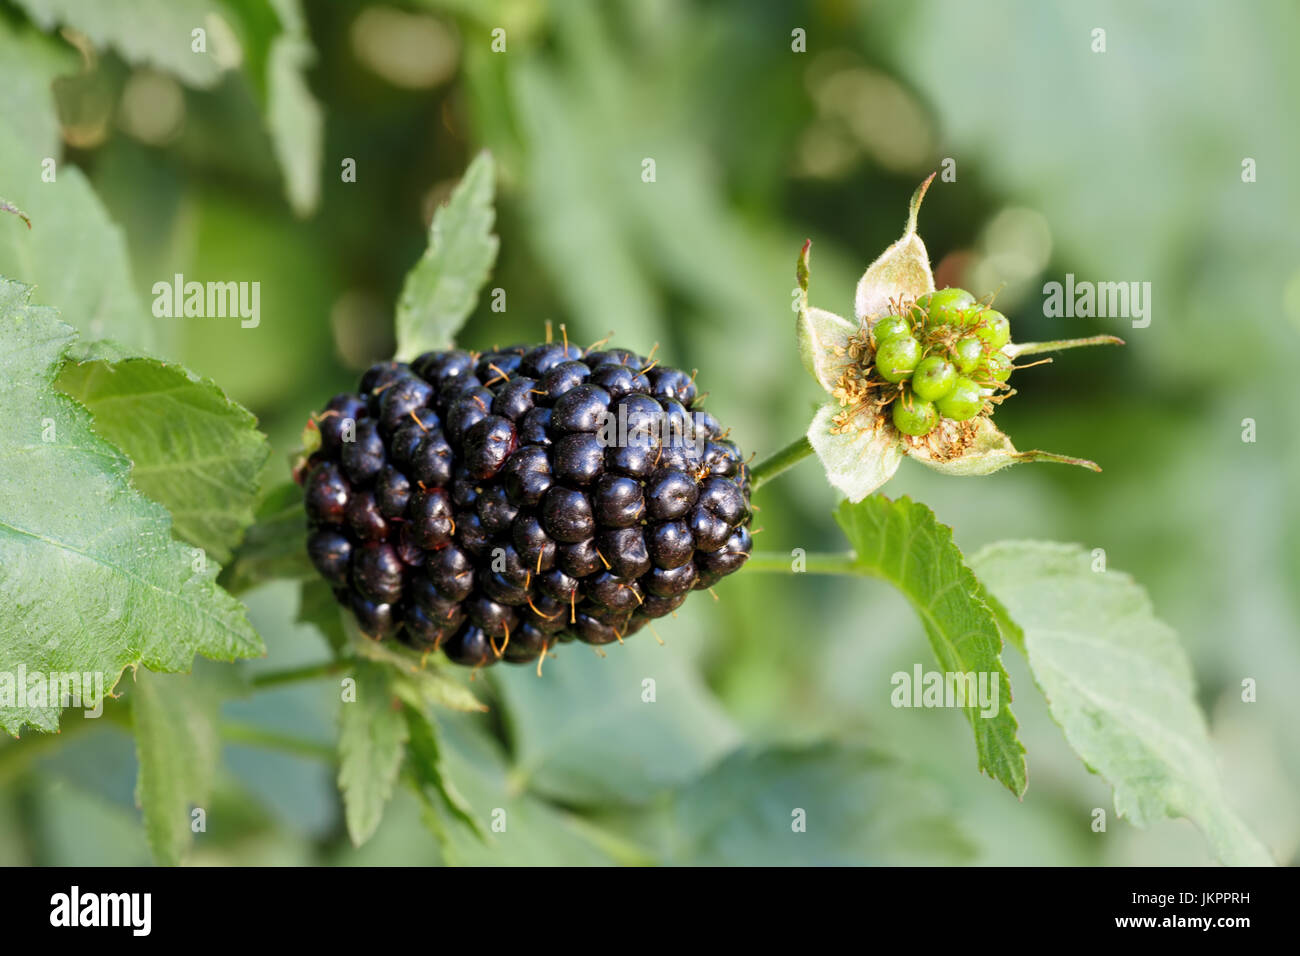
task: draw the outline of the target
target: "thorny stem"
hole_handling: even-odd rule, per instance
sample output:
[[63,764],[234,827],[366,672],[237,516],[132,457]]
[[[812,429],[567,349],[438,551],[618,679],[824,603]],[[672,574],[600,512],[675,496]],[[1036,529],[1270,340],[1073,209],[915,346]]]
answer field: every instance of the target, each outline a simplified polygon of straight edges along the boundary
[[813,453],[813,448],[805,435],[801,437],[759,463],[750,470],[751,489],[756,490],[762,485]]

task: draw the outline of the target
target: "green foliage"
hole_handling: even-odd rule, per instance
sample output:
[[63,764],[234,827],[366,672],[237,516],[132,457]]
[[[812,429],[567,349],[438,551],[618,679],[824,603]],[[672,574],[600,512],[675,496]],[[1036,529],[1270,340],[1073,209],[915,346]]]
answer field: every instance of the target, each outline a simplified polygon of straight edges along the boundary
[[300,599],[297,622],[309,624],[318,630],[336,654],[342,653],[349,642],[343,621],[343,613],[330,585],[314,573],[303,581],[300,592]]
[[319,199],[322,155],[324,140],[324,120],[320,106],[312,94],[306,80],[306,72],[315,62],[315,52],[308,37],[298,0],[272,0],[283,29],[270,43],[266,72],[266,121],[278,162],[284,173],[286,194],[297,215],[305,216],[314,210]]
[[0,117],[11,135],[33,155],[41,157],[58,157],[61,147],[58,119],[51,85],[56,76],[75,71],[77,64],[76,53],[69,47],[32,29],[16,29],[0,18],[0,62],[5,63],[5,82],[0,89]]
[[41,29],[51,31],[60,26],[69,26],[86,35],[92,44],[101,49],[111,47],[129,61],[148,65],[174,74],[188,84],[204,87],[216,84],[221,72],[213,45],[217,40],[209,35],[207,52],[193,52],[191,31],[210,27],[210,18],[218,14],[221,8],[214,0],[15,0]]
[[[198,678],[138,673],[121,686],[135,721],[143,831],[118,780],[131,755],[117,721],[63,715],[62,732],[0,743],[0,861],[113,862],[182,859],[191,805],[207,796],[213,825],[193,863],[432,862],[483,864],[989,862],[1018,842],[1026,859],[1055,863],[1202,862],[1200,844],[1164,817],[1191,818],[1226,863],[1293,858],[1300,800],[1296,697],[1273,693],[1241,707],[1238,675],[1295,675],[1298,459],[1274,410],[1300,355],[1286,324],[1296,318],[1295,179],[1271,173],[1270,158],[1296,153],[1281,68],[1297,12],[1278,3],[1225,38],[1200,0],[1178,21],[1127,7],[1111,37],[1161,30],[1166,42],[1143,63],[1085,52],[1088,24],[997,2],[998,15],[956,3],[805,10],[813,56],[788,56],[782,14],[743,4],[536,4],[427,0],[403,8],[446,36],[457,75],[420,91],[388,84],[347,43],[362,7],[274,0],[0,0],[0,273],[22,280],[81,331],[0,324],[0,565],[0,669],[106,667],[108,686],[128,664],[188,669],[196,651],[226,658],[261,650],[243,612],[171,535],[198,543],[219,559],[253,520],[216,582],[248,599],[278,672],[324,671],[307,628],[293,628],[280,577],[302,581],[297,615],[324,635],[338,670],[368,669],[396,710],[365,717],[343,703],[353,779],[346,815],[380,831],[358,855],[333,820],[338,774],[319,737],[339,706],[332,680],[292,688],[270,680],[247,700],[227,700],[227,761],[218,762],[210,692]],[[766,566],[789,572],[788,545],[810,549],[808,570],[875,574],[897,584],[922,615],[940,661],[1001,669],[988,614],[1022,647],[1046,700],[1020,690],[1009,740],[980,719],[976,742],[1014,786],[1025,782],[1017,734],[1035,749],[1035,787],[1022,805],[970,774],[960,722],[895,710],[862,682],[913,653],[890,636],[910,623],[891,590],[746,571],[664,624],[665,649],[645,635],[599,658],[574,645],[532,670],[498,668],[485,680],[393,645],[360,642],[304,555],[302,502],[276,454],[261,498],[253,498],[253,423],[198,376],[138,356],[179,358],[255,410],[280,453],[293,447],[307,413],[393,351],[387,314],[397,299],[404,357],[461,337],[474,346],[534,337],[543,318],[567,321],[570,338],[662,351],[700,374],[712,409],[759,460],[805,429],[814,383],[795,380],[789,345],[790,251],[808,235],[819,243],[818,288],[847,311],[863,256],[897,239],[897,197],[939,165],[937,146],[958,159],[959,179],[935,179],[925,228],[940,286],[980,273],[1020,330],[1040,339],[1118,330],[1088,319],[1065,331],[1036,314],[1037,287],[1062,273],[1154,280],[1156,320],[1121,353],[1016,375],[1022,398],[998,412],[1034,442],[1098,450],[1104,479],[1054,469],[969,483],[909,466],[892,478],[912,499],[930,502],[971,546],[1024,532],[1103,545],[1139,575],[1188,645],[1183,653],[1133,583],[1062,546],[1003,544],[977,554],[972,578],[946,532],[921,505],[867,501],[848,523],[863,560],[815,554],[841,545],[819,472],[802,468],[759,492]],[[152,318],[140,294],[174,274],[262,281],[262,327]],[[862,436],[831,435],[828,405],[808,433],[835,487],[859,499],[893,475],[903,454]],[[124,80],[139,67],[165,70],[187,85],[176,139],[146,143],[124,122]],[[975,460],[929,466],[972,475],[1051,454],[1021,452],[997,431],[981,433]],[[977,71],[926,51],[1003,41],[1011,31],[1021,68]],[[167,370],[181,391],[93,402],[83,387]],[[508,289],[510,311],[460,330],[496,257],[495,215],[507,237],[491,285]],[[211,12],[234,27],[244,56],[237,72],[189,49],[194,25],[224,54]],[[1089,83],[1011,87],[1064,56],[1090,59]],[[807,354],[856,328],[827,312],[803,350],[823,387],[834,356]],[[1148,168],[1138,205],[1104,201],[1133,186],[1133,155],[1106,144],[1142,140]],[[1107,801],[1104,778],[1129,826],[1087,834],[1083,810]],[[1081,117],[1106,114],[1116,134],[1062,154]],[[1191,76],[1210,53],[1232,81],[1173,86],[1142,77]],[[426,231],[427,198],[456,176],[462,188]],[[214,463],[171,437],[175,434],[239,452]],[[1261,161],[1259,182],[1239,181],[1236,142]],[[860,730],[909,758],[899,765],[859,745]],[[96,49],[83,59],[55,24],[83,32]],[[334,183],[341,154],[358,158],[358,182]],[[509,56],[489,52],[487,30],[507,27]],[[1259,444],[1239,439],[1242,417],[1259,418]],[[1033,108],[989,115],[1011,92]],[[928,267],[876,284],[926,282]],[[39,708],[26,718],[53,728],[58,711]],[[334,157],[322,178],[326,110]],[[792,808],[807,810],[808,832],[790,830]],[[1236,358],[1247,378],[1213,375]],[[45,157],[58,161],[56,182],[41,181]],[[1179,135],[1150,138],[1153,116]],[[806,325],[807,259],[798,272]]]
[[197,807],[206,814],[220,748],[216,727],[216,701],[195,688],[193,679],[174,675],[156,675],[140,669],[129,692],[139,771],[136,798],[143,812],[145,829],[154,859],[165,865],[178,865],[193,839],[192,810]]
[[471,164],[445,207],[436,211],[429,231],[428,246],[420,261],[407,275],[397,307],[396,321],[399,359],[410,359],[425,351],[449,347],[462,324],[473,310],[497,254],[498,240],[491,232],[494,220],[494,165],[491,155],[484,151]]
[[[408,761],[415,787],[424,795],[429,788],[436,792],[446,810],[480,836],[484,836],[485,831],[469,805],[447,773],[438,725],[423,712],[424,701],[408,701],[404,712],[408,727],[409,738]],[[445,828],[438,832],[447,843]],[[431,807],[434,813],[439,812]]]
[[1089,767],[1113,786],[1117,814],[1144,828],[1160,818],[1186,816],[1205,833],[1219,860],[1230,865],[1271,865],[1272,857],[1228,803],[1221,784],[1205,722],[1197,704],[1190,666],[1173,630],[1155,616],[1145,591],[1124,573],[1094,566],[1094,558],[1077,546],[1038,542],[1002,542],[983,549],[970,563],[1011,618],[1004,621],[1023,647],[1034,675],[1070,745]]
[[[0,623],[0,671],[13,672],[22,664],[30,672],[99,672],[109,690],[125,667],[141,664],[158,671],[188,670],[196,653],[224,661],[261,654],[262,643],[249,625],[243,607],[215,584],[216,566],[173,539],[167,511],[130,488],[130,461],[94,432],[87,410],[54,388],[54,378],[76,334],[49,309],[28,305],[29,288],[3,280],[0,286],[0,401],[13,425],[0,435],[0,605],[7,609]],[[26,721],[46,731],[57,728],[58,705],[50,702],[0,710],[0,727],[14,734]]]
[[527,667],[493,676],[505,701],[516,762],[513,773],[539,793],[572,805],[640,804],[699,775],[740,742],[736,727],[717,706],[679,650],[639,640],[611,648],[604,659],[579,646],[564,648],[544,663],[544,677],[539,680]]
[[960,863],[968,859],[973,850],[944,807],[938,788],[921,781],[905,765],[872,752],[829,743],[815,745],[738,751],[675,795],[667,815],[670,825],[665,844],[665,863],[716,866],[790,866],[932,865]]
[[[251,524],[247,529],[234,560],[224,568],[220,583],[231,593],[238,594],[262,583],[277,579],[302,580],[328,589],[324,581],[320,579],[307,556],[304,543],[307,533],[307,522],[301,487],[292,482],[284,482],[266,492],[258,504]],[[329,593],[329,608],[337,610],[337,603]],[[323,627],[325,622],[314,622]]]
[[98,362],[67,366],[56,384],[80,403],[94,416],[94,430],[132,459],[131,485],[170,511],[176,536],[205,549],[215,561],[227,562],[245,527],[252,522],[259,472],[270,451],[265,437],[256,429],[256,419],[239,405],[229,400],[214,383],[191,374],[181,367],[141,358],[112,363]]
[[993,613],[980,598],[979,586],[952,540],[950,529],[938,523],[930,509],[905,498],[894,502],[876,495],[856,505],[844,502],[835,516],[855,550],[854,567],[862,573],[881,577],[898,587],[919,615],[938,663],[944,672],[986,674],[996,678],[999,707],[996,716],[983,716],[977,703],[968,703],[964,709],[975,733],[980,768],[1021,797],[1027,785],[1024,748],[1016,736],[1017,722],[1010,709],[1010,680],[1001,661],[1002,640]]
[[577,815],[555,806],[516,784],[505,753],[479,721],[459,716],[442,719],[446,776],[455,781],[487,837],[485,842],[473,829],[458,824],[448,827],[448,838],[456,861],[469,866],[546,866],[562,861],[567,865],[608,865],[616,860]]
[[0,216],[0,274],[36,287],[39,302],[57,307],[81,332],[81,339],[73,346],[75,354],[85,354],[96,340],[111,339],[137,351],[133,354],[152,353],[158,342],[152,318],[131,285],[125,241],[120,230],[109,219],[80,169],[70,166],[57,168],[55,183],[42,183],[42,156],[8,129],[4,118],[0,116],[0,182],[4,183],[7,197],[24,210],[32,221],[30,230],[18,219]]
[[395,693],[392,673],[388,668],[366,661],[358,661],[352,675],[355,682],[355,700],[344,700],[339,739],[339,788],[343,798],[348,833],[354,845],[359,846],[372,836],[382,818],[384,808],[391,796],[405,752],[405,746],[409,731],[402,707]]

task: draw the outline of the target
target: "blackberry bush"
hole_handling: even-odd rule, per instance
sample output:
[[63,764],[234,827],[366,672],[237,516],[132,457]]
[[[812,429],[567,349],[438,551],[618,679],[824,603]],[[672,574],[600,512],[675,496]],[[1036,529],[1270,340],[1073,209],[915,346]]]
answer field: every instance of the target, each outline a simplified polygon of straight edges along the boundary
[[453,349],[424,353],[410,363],[383,362],[364,372],[356,394],[337,394],[316,418],[320,442],[299,471],[309,523],[307,554],[369,638],[394,638],[416,649],[440,649],[455,663],[474,666],[535,661],[556,643],[578,640],[595,646],[620,641],[680,606],[692,590],[706,589],[743,565],[751,550],[748,470],[739,449],[714,417],[698,408],[700,396],[692,376],[622,349],[586,352],[565,341],[476,353]]

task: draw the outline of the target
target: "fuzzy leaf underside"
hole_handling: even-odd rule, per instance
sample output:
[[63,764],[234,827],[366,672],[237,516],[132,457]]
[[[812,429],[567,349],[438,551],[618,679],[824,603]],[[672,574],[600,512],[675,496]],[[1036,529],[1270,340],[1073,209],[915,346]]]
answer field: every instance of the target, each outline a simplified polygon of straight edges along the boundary
[[393,674],[388,667],[359,659],[354,670],[356,700],[342,703],[339,745],[340,766],[338,783],[343,800],[348,833],[355,846],[360,846],[372,836],[382,820],[384,809],[392,794],[405,752],[408,735],[408,726],[392,684]]
[[1010,709],[1010,682],[1001,660],[1002,641],[996,617],[981,597],[981,587],[952,540],[950,529],[940,524],[928,507],[905,498],[893,501],[877,495],[858,504],[842,503],[835,516],[856,552],[856,565],[865,574],[881,577],[895,585],[911,603],[921,619],[940,668],[943,672],[985,674],[998,680],[998,710],[995,716],[982,716],[977,703],[963,707],[974,731],[980,768],[1020,797],[1026,789],[1027,777],[1024,748],[1017,737],[1017,722]]
[[[0,609],[0,673],[15,673],[20,665],[30,673],[99,673],[105,690],[112,689],[125,667],[143,664],[155,671],[187,671],[197,653],[220,661],[260,655],[265,651],[242,606],[216,585],[217,565],[207,561],[196,568],[193,549],[173,539],[167,510],[130,487],[130,460],[94,432],[89,412],[52,385],[76,334],[51,309],[29,305],[30,288],[0,279],[0,402],[11,425],[0,432]],[[45,730],[57,729],[59,708],[55,702],[28,699],[24,706],[0,704],[0,727],[13,734],[26,722]]]
[[859,323],[864,323],[869,327],[880,317],[889,313],[891,299],[913,299],[935,288],[927,250],[917,231],[917,219],[921,203],[933,177],[933,173],[915,192],[909,204],[909,217],[903,235],[869,266],[856,287],[854,313]]
[[844,434],[831,434],[832,419],[841,410],[836,403],[830,403],[817,410],[807,433],[809,441],[824,467],[828,480],[852,502],[859,502],[875,491],[895,474],[904,455],[904,447],[891,429],[881,427]]
[[814,307],[810,307],[799,312],[797,334],[801,357],[806,368],[824,389],[831,392],[849,359],[836,349],[845,349],[849,340],[857,331],[857,327],[849,321],[833,313]]
[[1071,747],[1091,770],[1101,775],[1113,788],[1116,812],[1141,828],[1166,817],[1188,817],[1205,835],[1217,857],[1228,865],[1273,865],[1272,856],[1230,806],[1223,791],[1205,721],[1196,701],[1191,667],[1172,629],[1155,616],[1146,592],[1127,575],[1113,570],[1093,571],[1091,555],[1076,545],[1041,542],[1003,542],[988,546],[973,557],[970,564],[1018,628],[1029,665]]
[[428,247],[419,262],[408,273],[396,308],[398,359],[411,360],[424,351],[451,347],[458,331],[473,310],[496,257],[499,239],[491,232],[494,221],[494,164],[490,153],[482,152],[473,160],[445,206],[436,211],[430,228]]
[[953,476],[967,477],[988,475],[1012,465],[1042,461],[1070,464],[1096,471],[1101,471],[1095,463],[1039,450],[1017,451],[1008,437],[995,426],[989,418],[983,417],[976,420],[978,431],[973,444],[958,458],[942,461],[933,457],[922,444],[909,450],[909,456],[936,471]]
[[229,398],[210,380],[200,378],[181,367],[147,359],[132,359],[112,364],[97,362],[66,366],[57,385],[91,411],[96,432],[126,453],[133,463],[131,485],[168,509],[176,536],[206,550],[217,562],[226,562],[244,530],[253,520],[260,470],[270,451],[253,415]]

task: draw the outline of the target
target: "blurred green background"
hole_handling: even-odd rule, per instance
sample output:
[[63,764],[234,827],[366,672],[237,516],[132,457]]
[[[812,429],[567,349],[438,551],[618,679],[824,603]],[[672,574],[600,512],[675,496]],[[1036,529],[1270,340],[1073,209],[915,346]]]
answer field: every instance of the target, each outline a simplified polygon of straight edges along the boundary
[[[856,276],[900,232],[911,190],[950,157],[957,181],[935,181],[919,220],[939,281],[997,296],[1018,341],[1114,332],[1128,347],[1072,353],[1017,376],[1018,395],[997,416],[1020,448],[1044,448],[1100,461],[1101,475],[1043,464],[978,479],[945,478],[908,462],[884,491],[928,502],[966,552],[1003,537],[1078,541],[1141,581],[1189,650],[1232,802],[1283,863],[1300,855],[1300,454],[1294,409],[1300,348],[1300,129],[1294,118],[1300,9],[1283,0],[1230,9],[1222,3],[829,2],[305,2],[303,14],[316,59],[305,75],[325,117],[318,208],[295,215],[258,104],[258,1],[203,4],[237,25],[248,60],[202,90],[107,50],[84,58],[60,38],[49,45],[70,67],[55,84],[63,146],[127,236],[138,294],[171,277],[261,281],[262,324],[158,319],[160,351],[211,378],[258,414],[275,447],[266,484],[282,481],[306,416],[393,348],[391,313],[404,274],[424,250],[429,217],[482,146],[498,158],[500,259],[488,287],[506,290],[507,311],[490,312],[486,296],[460,339],[469,348],[540,339],[549,318],[582,343],[605,337],[699,372],[709,406],[760,459],[802,432],[821,393],[797,359],[790,306],[797,251],[813,239],[811,302],[849,314]],[[1018,655],[1007,654],[1031,777],[1023,804],[976,771],[969,726],[955,712],[892,709],[889,675],[931,661],[920,625],[903,599],[882,583],[740,573],[661,628],[666,648],[646,634],[602,659],[570,646],[539,680],[526,668],[475,682],[495,704],[491,717],[447,717],[452,776],[478,811],[511,807],[511,833],[490,850],[454,834],[460,860],[510,863],[633,860],[780,862],[787,837],[754,818],[753,799],[817,808],[809,820],[836,820],[799,858],[827,861],[1178,865],[1211,861],[1203,840],[1182,820],[1139,831],[1113,818],[1109,789],[1069,751]],[[230,742],[208,824],[195,863],[433,863],[443,859],[412,798],[399,792],[377,836],[358,852],[346,840],[329,760]],[[82,864],[149,860],[132,794],[135,766],[130,736],[110,724],[0,763],[0,863]],[[831,491],[813,460],[756,494],[762,550],[841,549]],[[337,693],[327,681],[228,702],[227,721],[331,748]],[[1041,286],[1070,272],[1082,280],[1151,282],[1150,327],[1119,320],[1043,318]],[[270,656],[243,666],[250,673],[323,659],[324,641],[296,619],[297,586],[282,582],[246,596]],[[22,5],[0,2],[0,43],[30,32]],[[778,749],[700,775],[736,746]],[[1109,832],[1090,832],[1091,808],[1108,808]],[[652,711],[639,700],[643,677],[659,685]],[[1242,679],[1258,681],[1258,703],[1240,703]],[[1257,182],[1242,182],[1243,159],[1257,162]],[[1106,52],[1093,52],[1093,29],[1106,30]],[[490,49],[496,27],[505,29],[506,52]],[[806,31],[806,52],[792,51],[794,29]],[[1257,441],[1242,442],[1245,418],[1256,422]]]

